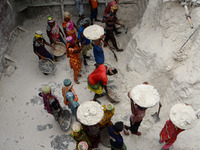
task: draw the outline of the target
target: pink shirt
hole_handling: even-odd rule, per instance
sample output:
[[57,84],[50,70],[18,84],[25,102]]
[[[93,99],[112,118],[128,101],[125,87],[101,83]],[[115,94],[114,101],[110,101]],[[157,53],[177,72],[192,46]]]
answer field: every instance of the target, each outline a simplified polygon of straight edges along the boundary
[[131,116],[131,120],[133,124],[136,122],[137,122],[141,121],[144,117],[146,112],[146,110],[140,110],[136,104],[135,105],[136,113],[136,117],[133,113]]

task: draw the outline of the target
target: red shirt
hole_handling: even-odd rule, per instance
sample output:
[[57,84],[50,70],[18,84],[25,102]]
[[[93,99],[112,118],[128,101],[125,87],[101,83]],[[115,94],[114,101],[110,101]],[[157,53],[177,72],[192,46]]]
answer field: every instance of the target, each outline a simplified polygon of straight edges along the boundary
[[101,65],[96,69],[89,75],[89,83],[93,85],[95,85],[102,81],[103,83],[103,85],[107,85],[108,77],[107,79],[106,68],[104,64]]
[[94,9],[98,7],[98,1],[96,0],[90,0],[93,10]]

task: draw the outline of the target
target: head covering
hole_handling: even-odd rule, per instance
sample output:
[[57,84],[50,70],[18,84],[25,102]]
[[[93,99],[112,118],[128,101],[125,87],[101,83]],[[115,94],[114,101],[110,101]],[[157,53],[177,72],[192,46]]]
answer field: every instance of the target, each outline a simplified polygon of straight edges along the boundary
[[73,93],[74,92],[70,92],[68,91],[66,95],[66,99],[69,101],[73,101],[75,97]]
[[196,113],[192,107],[183,103],[180,103],[175,105],[171,108],[170,113],[170,119],[173,123],[175,125],[181,129],[191,129],[195,124],[197,120],[197,118]]
[[69,43],[73,43],[74,40],[72,36],[68,36],[67,38],[66,36],[66,42]]
[[77,122],[73,125],[72,130],[77,133],[78,132],[80,132],[82,127],[80,123],[78,122]]
[[111,10],[113,13],[113,11],[118,9],[118,4],[115,4],[111,6]]
[[78,150],[88,150],[88,146],[87,142],[83,141],[79,142],[78,146]]
[[65,79],[63,82],[64,85],[66,86],[70,86],[72,82],[71,81],[70,79]]
[[107,69],[107,73],[108,71],[110,75],[113,75],[117,73],[117,70],[115,68],[109,67]]
[[51,90],[50,86],[46,86],[42,87],[42,91],[44,94],[48,94],[52,91]]
[[53,23],[55,21],[53,17],[51,16],[49,16],[48,19],[48,23]]
[[90,24],[90,19],[88,18],[83,18],[83,20],[81,22],[81,26],[83,26],[87,24]]
[[116,132],[121,132],[123,129],[123,122],[119,121],[118,123],[117,121],[113,127]]
[[35,32],[35,37],[36,39],[43,38],[43,32],[39,30]]
[[113,104],[109,103],[107,105],[106,103],[106,108],[108,111],[112,111],[114,107]]
[[67,10],[65,13],[64,11],[64,18],[69,18],[70,20],[70,14]]

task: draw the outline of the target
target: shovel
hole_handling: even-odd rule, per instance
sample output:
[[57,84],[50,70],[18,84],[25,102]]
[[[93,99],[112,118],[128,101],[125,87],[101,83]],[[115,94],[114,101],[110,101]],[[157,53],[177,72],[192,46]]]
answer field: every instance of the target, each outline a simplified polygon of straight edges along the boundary
[[159,115],[161,107],[162,107],[162,105],[159,101],[159,105],[158,112],[156,112],[152,115],[151,115],[153,118],[155,122],[156,123],[160,121]]

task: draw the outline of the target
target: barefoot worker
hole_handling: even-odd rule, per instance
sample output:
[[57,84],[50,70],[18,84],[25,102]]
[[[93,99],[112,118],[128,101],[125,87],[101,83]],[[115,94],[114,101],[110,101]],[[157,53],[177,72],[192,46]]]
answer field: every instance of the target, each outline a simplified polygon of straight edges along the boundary
[[[190,129],[195,125],[197,118],[196,114],[192,107],[187,105],[188,104],[180,103],[173,106],[170,111],[170,119],[166,121],[166,122],[163,128],[160,133],[160,138],[159,143],[161,143],[165,142],[165,144],[162,148],[161,150],[169,150],[169,149],[173,144],[176,141],[178,134],[185,130]],[[187,142],[186,140],[185,142]]]
[[77,43],[73,38],[72,36],[68,36],[66,39],[66,45],[67,53],[67,57],[70,58],[69,63],[70,63],[70,67],[73,69],[74,73],[74,80],[78,85],[80,82],[78,80],[79,75],[80,77],[79,71],[81,70],[82,64],[79,53],[80,53],[81,50],[80,49]]
[[132,114],[130,118],[130,127],[126,126],[125,127],[126,130],[130,130],[132,134],[135,134],[139,136],[141,135],[141,132],[138,131],[138,129],[145,115],[146,111],[146,110],[148,107],[152,107],[156,105],[159,102],[160,98],[158,91],[152,86],[147,84],[149,83],[148,82],[144,82],[144,83],[133,88],[131,92],[128,93],[128,97],[130,98],[131,102],[131,108]]
[[123,49],[119,49],[117,45],[116,39],[114,35],[115,25],[116,24],[117,24],[123,27],[124,28],[125,26],[123,24],[119,23],[118,18],[117,20],[116,14],[118,7],[119,6],[115,5],[111,7],[112,11],[113,12],[110,12],[106,17],[105,15],[102,22],[107,24],[106,25],[105,29],[106,33],[105,42],[108,43],[108,40],[112,40],[111,41],[113,45],[116,50],[116,51],[120,52],[124,50]]
[[[89,76],[88,79],[88,88],[95,93],[93,100],[96,101],[97,101],[97,98],[101,97],[107,94],[108,94],[107,88],[107,84],[108,80],[107,75],[111,76],[116,74],[117,72],[118,71],[114,68],[109,68],[103,64],[102,64],[98,66],[97,67]],[[103,88],[104,88],[106,93],[103,93]]]

